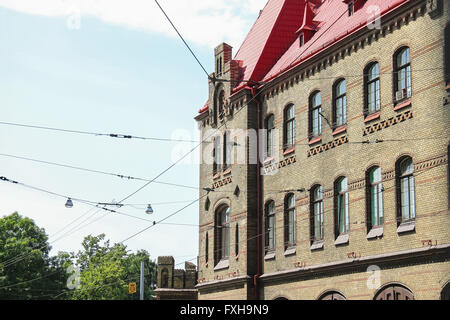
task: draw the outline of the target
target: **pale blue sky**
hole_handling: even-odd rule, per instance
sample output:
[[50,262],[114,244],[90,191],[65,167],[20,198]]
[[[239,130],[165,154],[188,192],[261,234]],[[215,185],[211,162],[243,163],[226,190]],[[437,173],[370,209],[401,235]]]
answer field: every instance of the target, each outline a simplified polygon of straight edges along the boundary
[[[78,31],[67,28],[65,15],[47,16],[24,13],[3,8],[0,4],[0,121],[96,132],[131,134],[137,136],[170,138],[176,130],[184,130],[190,134],[190,139],[198,139],[194,117],[207,98],[207,77],[187,51],[180,40],[163,32],[132,28],[126,25],[106,23],[94,16],[81,16],[81,27]],[[153,178],[172,163],[172,150],[176,143],[133,140],[116,140],[104,137],[87,136],[5,126],[0,125],[0,153],[4,153],[145,178]],[[143,183],[13,159],[0,157],[0,175],[34,186],[70,196],[101,202],[117,201],[140,187]],[[90,208],[76,202],[74,209],[65,209],[63,199],[3,182],[0,185],[0,217],[16,211],[35,220],[50,236]],[[178,263],[198,255],[198,228],[160,225],[126,243],[131,250],[147,249],[154,260],[159,255],[174,255]],[[78,250],[84,235],[105,233],[112,242],[120,242],[149,223],[112,214],[52,245],[54,252]],[[152,184],[126,202],[131,203],[156,203],[197,199],[199,192],[195,190]],[[180,164],[161,177],[160,181],[198,186],[198,166],[194,164]],[[213,71],[213,51],[210,38],[206,40],[199,35],[198,42],[192,34],[190,44],[208,71]],[[158,221],[186,204],[180,203],[169,205],[154,205],[154,216],[146,216],[144,211],[131,208],[120,210],[129,214]],[[194,205],[166,222],[198,224],[198,205]],[[260,8],[246,15],[242,40],[265,1]],[[161,28],[171,28],[163,16],[159,15]],[[225,40],[217,37],[216,45]],[[239,43],[233,43],[236,52]],[[99,212],[92,220],[104,214]],[[187,144],[188,149],[195,145]]]

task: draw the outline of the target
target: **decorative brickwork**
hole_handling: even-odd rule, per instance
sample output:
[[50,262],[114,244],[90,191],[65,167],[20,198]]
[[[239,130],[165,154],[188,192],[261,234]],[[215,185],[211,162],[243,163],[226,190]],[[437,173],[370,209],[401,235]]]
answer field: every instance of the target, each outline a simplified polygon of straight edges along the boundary
[[365,128],[363,135],[364,136],[375,133],[384,129],[398,124],[405,121],[413,118],[413,114],[411,110],[409,110],[405,112],[394,117],[392,117],[387,120],[382,121],[377,123],[375,123]]
[[232,176],[228,177],[220,181],[216,182],[212,185],[212,189],[217,189],[228,184],[232,183],[232,177],[230,177]]
[[311,149],[307,152],[308,157],[313,156],[326,151],[347,143],[349,141],[347,136],[345,135],[333,140],[333,141]]
[[296,156],[294,155],[290,157],[280,161],[279,163],[275,164],[271,164],[264,167],[264,173],[267,174],[277,169],[279,169],[290,165],[296,162]]

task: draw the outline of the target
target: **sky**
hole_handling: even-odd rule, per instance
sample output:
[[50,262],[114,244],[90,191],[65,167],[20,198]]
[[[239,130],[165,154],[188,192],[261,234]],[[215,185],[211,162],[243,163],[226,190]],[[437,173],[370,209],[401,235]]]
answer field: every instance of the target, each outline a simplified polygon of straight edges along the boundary
[[[6,122],[92,132],[128,134],[133,136],[198,140],[199,134],[194,117],[207,99],[208,92],[206,75],[184,46],[154,1],[143,0],[0,0],[0,122]],[[0,153],[148,179],[154,178],[197,144],[133,139],[129,140],[0,125]],[[120,242],[152,223],[113,213],[93,211],[90,206],[75,201],[72,209],[66,209],[64,198],[5,182],[0,182],[0,217],[16,212],[32,219],[49,235],[53,255],[60,251],[78,251],[84,236],[105,233],[112,243]],[[158,0],[210,74],[214,70],[213,48],[223,42],[230,43],[236,52],[267,0],[236,1],[232,0]],[[118,201],[143,186],[144,182],[80,171],[8,157],[0,155],[0,175],[19,182],[66,196],[89,200],[97,203]],[[147,249],[153,259],[163,255],[174,256],[177,264],[189,259],[195,263],[198,252],[198,203],[169,218],[166,223],[191,224],[195,226],[158,225],[124,243],[131,250]],[[134,205],[121,208],[121,212],[151,221],[163,219],[199,197],[199,191],[192,188],[182,188],[152,183],[125,202]],[[198,159],[199,149],[160,177],[158,181],[198,187],[199,183]],[[144,206],[152,203],[154,215],[146,215]],[[63,228],[76,219],[80,220],[69,226],[78,228]]]

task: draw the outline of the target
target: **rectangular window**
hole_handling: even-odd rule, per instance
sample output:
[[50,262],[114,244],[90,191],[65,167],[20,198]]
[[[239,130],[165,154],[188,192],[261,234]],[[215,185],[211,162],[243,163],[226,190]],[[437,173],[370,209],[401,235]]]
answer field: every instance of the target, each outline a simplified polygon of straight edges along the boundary
[[343,233],[347,233],[349,229],[348,216],[348,193],[343,193],[338,195],[338,200],[337,198],[338,206],[338,228],[339,234]]
[[415,219],[415,214],[414,191],[414,180],[413,176],[410,176],[402,178],[401,183],[401,198],[402,204],[401,208],[402,212],[402,218],[403,222],[406,222]]
[[348,16],[352,16],[354,13],[354,2],[350,2],[348,5]]
[[324,202],[320,201],[314,204],[314,240],[322,240],[323,238],[323,203]]
[[371,217],[372,227],[375,226],[379,226],[383,225],[383,203],[382,190],[382,186],[381,184],[377,184],[372,186],[371,187],[370,195],[371,199]]
[[270,250],[274,250],[275,248],[275,222],[274,215],[271,215],[267,218],[269,219],[268,224],[268,249]]

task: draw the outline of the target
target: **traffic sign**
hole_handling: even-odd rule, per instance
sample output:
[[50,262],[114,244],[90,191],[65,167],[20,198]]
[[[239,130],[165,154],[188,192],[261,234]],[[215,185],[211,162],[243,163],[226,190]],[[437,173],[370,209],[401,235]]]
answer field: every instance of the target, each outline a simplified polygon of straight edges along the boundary
[[131,282],[133,283],[129,283],[129,293],[131,294],[136,293],[136,287],[137,287],[135,282]]

